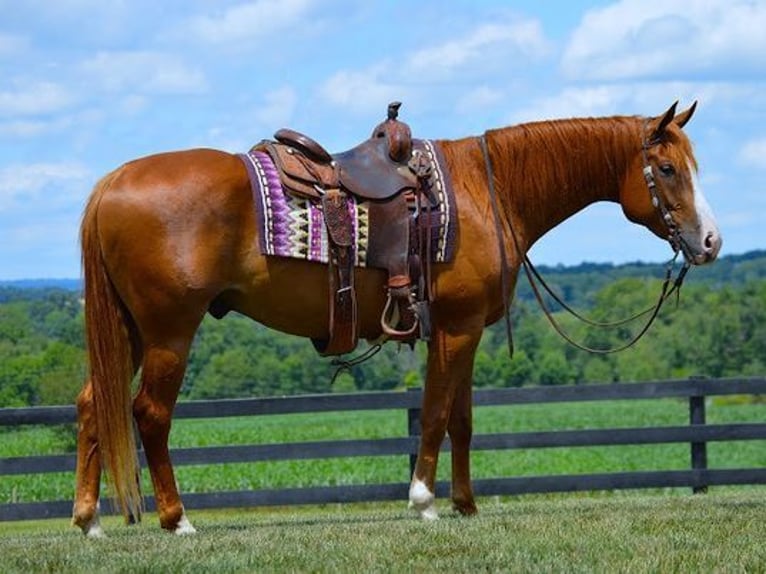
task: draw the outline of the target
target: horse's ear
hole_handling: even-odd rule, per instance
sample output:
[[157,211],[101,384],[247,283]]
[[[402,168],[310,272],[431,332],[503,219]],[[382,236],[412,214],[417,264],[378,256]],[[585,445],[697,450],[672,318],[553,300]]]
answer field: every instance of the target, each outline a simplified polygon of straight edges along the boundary
[[678,103],[678,101],[675,101],[659,120],[655,119],[656,124],[654,127],[650,140],[657,140],[661,138],[668,125],[673,121]]
[[693,115],[697,105],[697,101],[694,101],[692,105],[686,110],[676,115],[673,121],[679,128],[683,128],[686,125]]

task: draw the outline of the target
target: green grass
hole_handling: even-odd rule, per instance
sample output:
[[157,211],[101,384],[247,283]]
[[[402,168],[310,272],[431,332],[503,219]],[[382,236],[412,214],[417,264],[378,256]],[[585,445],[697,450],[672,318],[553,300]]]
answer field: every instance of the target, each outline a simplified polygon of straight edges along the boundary
[[[362,412],[287,415],[175,421],[171,435],[171,447],[213,446],[227,444],[249,444],[339,439],[396,437],[406,435],[406,414],[403,410]],[[348,484],[403,482],[409,480],[407,456],[399,456],[175,467],[182,492],[193,492]],[[639,446],[564,448],[474,452],[472,459],[474,478],[627,471],[632,470],[672,470],[689,468],[689,446],[684,444]],[[475,433],[485,433],[572,429],[683,425],[688,424],[688,410],[685,401],[667,399],[660,400],[487,407],[475,409]],[[68,427],[8,429],[0,432],[0,457],[71,452],[74,447],[74,425]],[[69,499],[73,492],[73,473],[53,473],[45,475],[4,476],[0,478],[0,502]],[[741,441],[729,443],[711,443],[708,447],[709,466],[713,468],[766,467],[766,441]],[[760,422],[766,419],[766,404],[709,403],[707,415],[708,422]],[[443,453],[440,461],[438,479],[449,480],[449,453]],[[145,489],[150,490],[150,481],[144,476]]]
[[194,512],[191,517],[199,531],[194,537],[179,538],[160,530],[155,519],[127,528],[112,517],[105,520],[107,540],[88,540],[63,520],[0,524],[0,551],[3,572],[160,572],[632,572],[766,572],[766,546],[763,539],[766,502],[763,488],[732,494],[676,497],[648,496],[581,498],[566,496],[531,497],[484,501],[480,515],[467,520],[448,513],[436,523],[421,522],[405,511],[402,504],[353,505],[221,512]]

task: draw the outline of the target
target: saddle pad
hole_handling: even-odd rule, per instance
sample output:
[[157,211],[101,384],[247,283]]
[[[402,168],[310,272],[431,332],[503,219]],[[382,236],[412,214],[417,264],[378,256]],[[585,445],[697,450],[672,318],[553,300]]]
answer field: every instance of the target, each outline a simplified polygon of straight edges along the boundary
[[[246,154],[239,154],[249,174],[259,228],[259,246],[262,254],[275,256],[288,257],[323,263],[328,263],[328,238],[320,203],[284,192],[276,167],[269,155],[261,151],[252,150]],[[450,262],[453,257],[457,222],[455,213],[454,194],[440,149],[432,140],[414,140],[414,147],[421,150],[432,164],[431,189],[438,203],[431,210],[432,224],[431,244],[432,261],[437,262]],[[375,231],[369,229],[369,202],[357,202],[353,197],[348,197],[347,206],[353,227],[352,240],[356,266],[367,266],[367,250],[369,234]]]

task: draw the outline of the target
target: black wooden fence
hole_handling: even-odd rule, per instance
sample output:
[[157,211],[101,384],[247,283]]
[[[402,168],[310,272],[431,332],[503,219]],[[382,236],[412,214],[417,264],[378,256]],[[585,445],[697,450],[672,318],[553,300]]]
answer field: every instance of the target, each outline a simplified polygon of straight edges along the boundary
[[[766,423],[705,424],[705,398],[718,395],[766,395],[766,378],[732,379],[694,379],[625,384],[482,390],[474,392],[474,406],[591,401],[673,398],[688,399],[689,425],[682,426],[576,430],[491,434],[474,436],[472,450],[682,443],[690,444],[690,469],[684,470],[651,471],[481,479],[473,482],[476,496],[665,487],[688,487],[699,493],[714,485],[766,484],[766,468],[708,469],[706,444],[713,441],[766,440]],[[418,443],[421,391],[383,392],[359,394],[298,396],[294,397],[188,402],[179,403],[174,418],[210,418],[259,415],[390,409],[406,409],[409,433],[407,437],[366,440],[341,440],[293,443],[175,449],[172,454],[175,465],[207,464],[340,457],[396,455],[409,456],[412,467]],[[406,500],[409,484],[404,482],[391,484],[353,485],[183,494],[187,509],[396,500]],[[0,409],[0,426],[71,424],[75,419],[75,407],[34,407],[14,409]],[[74,472],[75,454],[50,456],[31,456],[0,459],[0,475]],[[72,501],[59,501],[0,504],[0,521],[70,516]],[[439,483],[436,490],[439,497],[449,496],[449,484]],[[147,500],[147,507],[153,510],[153,500]]]

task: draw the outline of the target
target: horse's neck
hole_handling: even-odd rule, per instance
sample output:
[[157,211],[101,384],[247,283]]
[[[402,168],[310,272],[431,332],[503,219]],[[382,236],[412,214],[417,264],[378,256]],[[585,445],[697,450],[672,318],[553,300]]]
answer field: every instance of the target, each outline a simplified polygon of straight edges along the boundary
[[488,132],[487,137],[498,189],[498,197],[508,221],[526,249],[549,230],[592,203],[599,201],[619,201],[619,190],[631,161],[635,161],[635,153],[640,143],[640,123],[637,118],[620,117],[576,120],[562,120],[526,124]]

